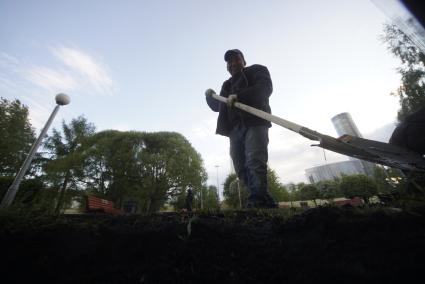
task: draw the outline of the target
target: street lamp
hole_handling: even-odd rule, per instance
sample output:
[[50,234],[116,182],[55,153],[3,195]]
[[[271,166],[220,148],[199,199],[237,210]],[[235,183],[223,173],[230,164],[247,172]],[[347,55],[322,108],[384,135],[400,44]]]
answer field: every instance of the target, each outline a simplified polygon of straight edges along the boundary
[[215,166],[217,170],[217,198],[220,199],[219,194],[219,180],[218,171],[219,165],[215,165]]
[[56,95],[55,99],[57,104],[41,132],[39,136],[32,146],[29,153],[22,166],[1,202],[0,207],[1,209],[6,208],[11,205],[14,200],[20,184],[25,174],[28,169],[35,154],[42,140],[46,134],[48,130],[60,107],[61,106],[66,105],[70,103],[70,98],[65,94],[59,93],[61,94]]
[[240,188],[240,182],[238,176],[237,179],[238,193],[239,201],[240,209],[242,209],[241,197]]

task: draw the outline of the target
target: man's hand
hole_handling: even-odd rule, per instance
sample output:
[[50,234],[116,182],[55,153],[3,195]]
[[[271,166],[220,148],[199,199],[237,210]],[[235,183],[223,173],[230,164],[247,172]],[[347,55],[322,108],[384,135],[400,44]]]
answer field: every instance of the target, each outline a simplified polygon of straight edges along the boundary
[[214,90],[212,89],[207,89],[205,92],[205,96],[210,97],[212,97],[213,94],[216,94]]
[[238,98],[237,100],[237,96],[236,94],[233,94],[229,95],[227,99],[227,103],[228,107],[233,107],[235,102],[237,102]]

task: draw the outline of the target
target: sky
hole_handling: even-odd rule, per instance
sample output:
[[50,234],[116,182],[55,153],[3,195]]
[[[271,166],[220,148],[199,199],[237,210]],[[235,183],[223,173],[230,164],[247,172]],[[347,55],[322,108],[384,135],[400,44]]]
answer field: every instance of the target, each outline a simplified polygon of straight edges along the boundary
[[[274,88],[270,101],[273,114],[322,133],[338,137],[330,119],[341,112],[349,112],[364,137],[386,142],[393,129],[399,104],[396,96],[389,95],[400,85],[400,77],[396,72],[401,63],[387,49],[380,37],[383,33],[383,24],[390,21],[370,0],[282,0],[270,1],[248,0],[218,1],[190,0],[122,1],[0,0],[0,96],[10,100],[17,99],[29,107],[31,124],[38,134],[55,106],[54,98],[57,93],[67,93],[72,103],[61,108],[52,126],[59,129],[61,123],[83,115],[96,126],[96,130],[174,131],[183,134],[201,155],[209,177],[208,184],[221,186],[231,169],[228,138],[215,134],[217,113],[212,112],[205,103],[204,91],[210,87],[219,92],[222,84],[229,77],[223,57],[225,50],[237,48],[243,51],[248,65],[257,64],[266,65],[271,74]],[[275,171],[283,184],[307,181],[304,172],[306,168],[349,159],[344,156],[309,146],[315,143],[275,124],[270,130],[269,165]]]

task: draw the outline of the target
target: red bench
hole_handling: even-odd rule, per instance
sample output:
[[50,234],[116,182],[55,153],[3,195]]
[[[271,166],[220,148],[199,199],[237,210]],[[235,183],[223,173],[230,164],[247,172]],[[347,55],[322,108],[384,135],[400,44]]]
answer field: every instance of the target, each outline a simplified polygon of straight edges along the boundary
[[111,214],[116,215],[120,215],[124,214],[124,211],[120,210],[121,209],[114,208],[114,203],[111,201],[104,199],[99,198],[94,196],[88,195],[87,198],[86,208],[87,212],[99,212]]
[[358,197],[353,197],[355,198],[350,199],[334,201],[334,204],[339,206],[350,205],[354,207],[357,207],[363,205],[363,201],[362,199]]

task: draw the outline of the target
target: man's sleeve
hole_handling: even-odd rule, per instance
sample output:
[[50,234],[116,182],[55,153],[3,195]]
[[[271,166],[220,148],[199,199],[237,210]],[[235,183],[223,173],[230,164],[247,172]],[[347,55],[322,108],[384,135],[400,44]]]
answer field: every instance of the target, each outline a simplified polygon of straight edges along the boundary
[[219,111],[219,101],[218,101],[215,99],[211,97],[207,96],[206,97],[206,101],[208,105],[212,111],[217,112]]
[[250,80],[251,86],[243,90],[237,94],[238,98],[238,101],[249,105],[255,107],[262,107],[264,103],[270,96],[273,90],[271,78],[268,69],[264,66],[258,65],[254,65],[255,69],[253,70],[254,74],[251,76]]
[[[206,100],[208,105],[213,111],[218,112],[220,109],[220,105],[221,103],[217,100],[211,97],[206,96]],[[220,94],[220,96],[227,97],[228,95],[226,89],[226,82],[224,82],[221,89]]]

